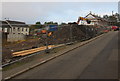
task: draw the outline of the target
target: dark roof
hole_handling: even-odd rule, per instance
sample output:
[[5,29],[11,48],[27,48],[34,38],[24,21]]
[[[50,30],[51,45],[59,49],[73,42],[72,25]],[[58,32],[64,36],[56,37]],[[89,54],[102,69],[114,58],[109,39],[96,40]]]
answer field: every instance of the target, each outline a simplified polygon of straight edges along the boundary
[[2,21],[0,21],[0,27],[9,28],[11,27],[6,23],[8,22]]
[[7,20],[10,24],[11,26],[16,27],[28,27],[28,26],[25,22],[15,21]]
[[[19,22],[19,21],[11,21],[12,20],[0,21],[0,28],[2,26],[2,27],[10,28],[10,25],[11,25],[12,27],[30,27],[25,22]],[[7,23],[7,22],[9,22]],[[8,23],[10,23],[8,24]],[[9,25],[9,24],[11,24]]]

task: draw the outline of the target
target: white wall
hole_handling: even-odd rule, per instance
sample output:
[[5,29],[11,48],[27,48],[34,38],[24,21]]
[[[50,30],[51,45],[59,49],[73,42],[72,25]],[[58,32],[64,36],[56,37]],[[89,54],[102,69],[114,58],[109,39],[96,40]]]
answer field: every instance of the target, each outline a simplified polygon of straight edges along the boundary
[[[20,33],[23,33],[25,35],[29,35],[29,28],[23,28],[21,27],[20,31],[22,32]],[[23,29],[23,32],[22,30]]]
[[[12,33],[18,34],[18,33],[22,34],[21,33],[25,35],[29,35],[29,28],[28,27],[15,27],[16,28],[11,30],[13,30]],[[19,32],[18,29],[18,28],[19,28]]]

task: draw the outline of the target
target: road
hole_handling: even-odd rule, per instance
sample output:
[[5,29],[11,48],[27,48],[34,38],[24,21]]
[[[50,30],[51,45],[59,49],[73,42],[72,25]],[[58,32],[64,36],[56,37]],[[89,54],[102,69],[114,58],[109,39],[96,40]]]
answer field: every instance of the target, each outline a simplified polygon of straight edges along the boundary
[[118,77],[118,32],[116,31],[112,31],[108,33],[107,33],[101,37],[87,44],[72,51],[67,53],[68,54],[63,55],[52,60],[42,65],[35,68],[20,75],[14,78],[15,79],[117,79]]

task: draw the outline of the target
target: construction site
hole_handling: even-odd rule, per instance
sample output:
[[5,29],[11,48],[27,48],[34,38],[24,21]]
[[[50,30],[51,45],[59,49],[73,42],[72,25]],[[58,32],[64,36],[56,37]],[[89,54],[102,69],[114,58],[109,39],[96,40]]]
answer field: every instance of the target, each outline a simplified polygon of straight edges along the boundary
[[[95,28],[97,27],[92,26],[78,25],[74,24],[76,25],[72,24],[73,25],[67,24],[69,25],[64,25],[60,27],[59,26],[55,32],[54,30],[50,36],[46,36],[46,32],[45,34],[41,34],[37,36],[39,37],[34,39],[29,39],[29,40],[18,43],[12,44],[14,45],[9,45],[3,46],[3,59],[2,57],[3,63],[5,62],[6,64],[6,59],[8,59],[7,62],[11,61],[14,58],[12,57],[16,58],[15,57],[13,54],[14,52],[18,52],[20,51],[33,49],[44,46],[52,45],[67,44],[73,43],[76,42],[80,42],[90,39],[99,35],[103,33],[104,33],[104,26],[103,28],[101,27]],[[22,56],[21,53],[16,56]],[[28,55],[27,53],[26,55]],[[24,54],[23,56],[25,56]]]
[[[3,57],[2,60],[3,64],[8,63],[14,60],[14,59],[18,59],[18,57],[20,58],[25,56],[28,55],[44,50],[49,50],[49,46],[49,45],[53,45],[50,48],[57,47],[62,44],[67,45],[71,44],[75,42],[81,42],[87,40],[88,40],[104,33],[106,33],[110,31],[111,30],[111,26],[109,24],[106,20],[99,17],[95,15],[91,14],[91,12],[85,17],[79,17],[77,21],[78,22],[69,22],[68,24],[62,25],[57,25],[51,24],[53,25],[48,25],[42,29],[37,31],[35,36],[29,36],[29,34],[26,38],[26,40],[14,42],[9,44],[4,44],[4,39],[3,42],[3,49],[2,53]],[[3,33],[3,38],[8,38],[4,35]],[[37,49],[36,51],[31,52],[32,51],[30,50],[34,50]],[[5,26],[9,27],[10,26],[5,24]],[[14,26],[12,23],[11,27]],[[92,16],[90,19],[89,16]],[[94,17],[96,18],[91,18]],[[24,52],[26,51],[27,53]],[[88,19],[87,17],[88,15]],[[9,22],[11,22],[10,20]],[[25,26],[27,26],[26,24]],[[27,51],[31,51],[29,52]],[[4,27],[4,24],[3,25]],[[52,27],[49,27],[50,26]]]

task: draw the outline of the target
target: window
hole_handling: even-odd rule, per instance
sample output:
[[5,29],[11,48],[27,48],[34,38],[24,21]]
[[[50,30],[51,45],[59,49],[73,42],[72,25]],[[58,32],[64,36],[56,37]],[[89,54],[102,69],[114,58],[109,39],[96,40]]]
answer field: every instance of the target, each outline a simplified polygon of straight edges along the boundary
[[15,27],[13,27],[14,32],[15,31]]
[[26,30],[27,32],[27,27]]
[[20,28],[18,28],[18,31],[20,31]]

